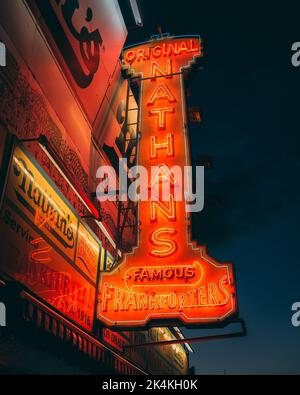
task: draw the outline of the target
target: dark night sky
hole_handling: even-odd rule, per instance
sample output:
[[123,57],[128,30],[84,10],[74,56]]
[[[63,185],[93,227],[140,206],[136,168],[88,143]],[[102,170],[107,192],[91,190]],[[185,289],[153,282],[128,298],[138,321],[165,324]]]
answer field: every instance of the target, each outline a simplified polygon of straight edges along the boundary
[[[139,0],[145,24],[143,29],[130,30],[127,44],[147,40],[161,26],[163,32],[174,34],[199,34],[203,37],[206,52],[205,69],[198,72],[191,87],[191,104],[200,106],[204,122],[190,128],[190,135],[193,160],[202,155],[213,156],[213,168],[205,172],[205,209],[194,216],[194,233],[199,243],[207,245],[209,254],[221,261],[233,261],[236,268],[240,316],[246,320],[249,335],[245,338],[221,340],[192,345],[196,352],[190,357],[198,373],[267,373],[300,373],[300,328],[291,327],[291,303],[300,300],[299,222],[300,218],[299,199],[300,144],[299,123],[300,67],[294,68],[291,64],[291,44],[300,40],[300,2],[287,0],[283,2],[256,1]],[[207,333],[199,330],[184,331],[188,337]]]

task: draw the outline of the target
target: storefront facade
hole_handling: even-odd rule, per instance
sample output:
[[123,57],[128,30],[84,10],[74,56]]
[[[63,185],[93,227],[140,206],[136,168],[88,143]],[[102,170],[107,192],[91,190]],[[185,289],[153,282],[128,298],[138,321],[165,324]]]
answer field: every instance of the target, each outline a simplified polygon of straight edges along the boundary
[[0,67],[1,88],[0,95],[0,126],[1,192],[0,226],[1,238],[0,295],[7,308],[7,326],[0,329],[0,367],[4,372],[40,373],[185,374],[189,371],[188,353],[185,344],[150,348],[127,348],[123,346],[177,338],[177,332],[170,328],[154,328],[141,332],[114,332],[100,325],[96,319],[97,289],[101,272],[110,271],[137,242],[136,207],[109,201],[99,204],[95,194],[97,182],[96,171],[100,165],[111,165],[118,171],[118,158],[126,158],[129,168],[136,163],[139,110],[135,87],[123,76],[120,55],[127,36],[127,30],[117,0],[101,0],[91,8],[88,1],[71,2],[55,1],[5,1],[1,3],[0,24],[0,40],[6,47],[6,67]]

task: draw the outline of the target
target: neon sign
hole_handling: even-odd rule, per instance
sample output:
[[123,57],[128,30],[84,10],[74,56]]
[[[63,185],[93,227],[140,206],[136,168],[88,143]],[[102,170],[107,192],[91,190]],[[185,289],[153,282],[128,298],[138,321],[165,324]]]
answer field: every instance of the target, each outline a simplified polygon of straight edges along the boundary
[[138,245],[118,267],[100,277],[97,314],[98,319],[110,327],[127,328],[153,326],[161,324],[206,325],[214,325],[222,323],[237,312],[237,305],[232,264],[217,262],[206,254],[205,247],[198,247],[190,241],[190,216],[185,199],[176,199],[175,192],[184,189],[183,182],[175,177],[171,169],[176,166],[182,169],[189,164],[189,149],[187,137],[185,101],[183,86],[183,73],[189,69],[192,62],[202,55],[201,40],[196,37],[179,37],[154,40],[136,47],[132,47],[124,51],[124,62],[130,73],[142,79],[140,109],[141,107],[141,138],[139,142],[139,165],[147,169],[156,165],[157,170],[152,176],[148,188],[156,186],[160,192],[165,181],[169,181],[170,189],[169,198],[162,200],[159,192],[155,198],[140,201],[139,206],[140,227]]
[[97,270],[99,263],[99,256],[102,251],[100,242],[89,228],[79,217],[71,205],[23,146],[16,142],[12,150],[10,165],[8,172],[3,201],[0,212],[0,225],[2,258],[0,264],[0,271],[21,284],[30,292],[36,295],[66,317],[90,332],[92,331],[94,315]]

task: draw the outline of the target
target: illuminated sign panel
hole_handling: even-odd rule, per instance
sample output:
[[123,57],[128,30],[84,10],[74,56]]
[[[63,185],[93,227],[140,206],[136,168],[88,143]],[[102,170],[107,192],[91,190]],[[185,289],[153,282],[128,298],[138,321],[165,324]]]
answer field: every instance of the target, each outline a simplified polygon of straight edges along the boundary
[[180,323],[188,326],[205,324],[214,325],[226,320],[237,311],[233,271],[231,263],[219,263],[207,255],[204,247],[198,248],[189,240],[190,214],[187,210],[187,201],[175,198],[175,192],[181,191],[183,196],[184,182],[175,177],[172,167],[176,166],[183,171],[184,167],[190,164],[183,85],[183,71],[189,67],[202,53],[200,37],[179,37],[154,40],[139,46],[130,48],[124,51],[124,62],[132,75],[138,75],[142,78],[141,99],[141,138],[139,144],[139,166],[149,169],[156,165],[156,172],[152,172],[149,187],[157,186],[160,192],[165,181],[169,181],[170,191],[168,201],[160,199],[161,193],[155,198],[140,201],[139,212],[140,228],[138,246],[118,268],[101,276],[99,291],[100,295],[97,312],[98,318],[110,327],[142,327],[164,323]]
[[0,271],[22,284],[32,292],[68,318],[72,320],[87,330],[92,331],[94,313],[96,280],[100,249],[100,243],[89,228],[82,223],[69,203],[59,192],[56,187],[31,156],[22,146],[16,145],[13,150],[2,207],[0,213],[1,253]]

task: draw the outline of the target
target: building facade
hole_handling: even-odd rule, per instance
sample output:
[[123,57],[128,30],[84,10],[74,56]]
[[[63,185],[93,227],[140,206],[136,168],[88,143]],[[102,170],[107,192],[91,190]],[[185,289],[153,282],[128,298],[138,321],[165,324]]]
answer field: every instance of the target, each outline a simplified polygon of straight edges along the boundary
[[119,158],[127,158],[127,170],[136,163],[139,112],[137,87],[122,73],[120,55],[128,33],[118,0],[81,1],[2,0],[0,8],[0,40],[5,46],[6,63],[0,69],[0,143],[1,185],[0,232],[1,236],[0,299],[6,306],[7,325],[0,328],[0,370],[10,373],[58,373],[185,374],[189,372],[188,345],[125,348],[129,345],[175,339],[183,336],[177,328],[151,328],[147,331],[114,332],[100,325],[95,317],[99,278],[102,272],[111,270],[137,243],[136,206],[116,201],[99,202],[96,198],[97,170],[101,165],[112,165],[119,172]]

